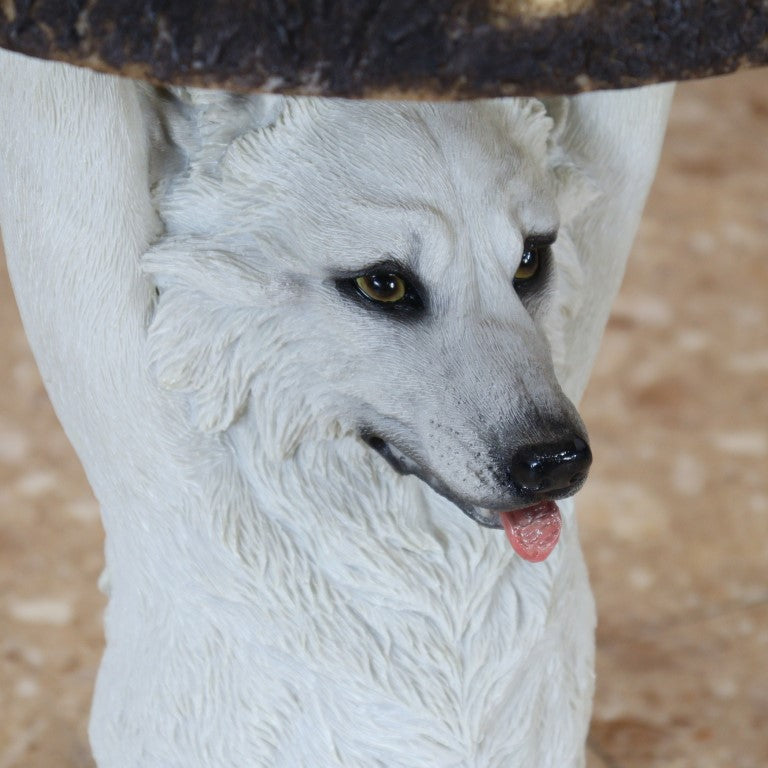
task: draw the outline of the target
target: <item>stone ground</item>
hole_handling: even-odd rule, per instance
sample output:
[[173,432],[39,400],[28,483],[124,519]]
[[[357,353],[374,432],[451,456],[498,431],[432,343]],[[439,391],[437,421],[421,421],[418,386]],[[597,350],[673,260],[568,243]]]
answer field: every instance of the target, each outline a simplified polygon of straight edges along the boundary
[[[679,87],[665,152],[631,264],[583,409],[597,461],[579,504],[583,538],[599,608],[597,693],[590,742],[590,768],[766,768],[768,762],[768,297],[768,73],[764,70]],[[85,736],[89,702],[102,644],[101,617],[104,601],[95,584],[102,566],[102,535],[97,508],[76,458],[58,425],[27,347],[0,258],[0,393],[0,755],[0,768],[84,768],[91,765]]]

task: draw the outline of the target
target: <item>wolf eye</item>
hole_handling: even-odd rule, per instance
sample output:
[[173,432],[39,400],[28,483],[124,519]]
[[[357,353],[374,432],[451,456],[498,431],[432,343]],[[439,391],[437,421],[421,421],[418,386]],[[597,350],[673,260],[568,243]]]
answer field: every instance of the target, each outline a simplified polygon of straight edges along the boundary
[[528,280],[534,277],[538,271],[540,263],[540,256],[538,247],[533,246],[525,251],[514,277],[515,281],[523,281]]
[[554,239],[549,236],[545,238],[526,238],[524,245],[524,251],[513,281],[514,285],[516,289],[522,288],[528,281],[532,281],[540,272],[543,266],[543,263],[549,255],[551,250],[551,245]]
[[340,274],[332,278],[336,288],[341,294],[354,301],[365,310],[384,313],[399,320],[415,320],[424,316],[427,306],[427,293],[419,278],[407,266],[394,261],[385,261],[366,267],[364,274]]
[[407,285],[404,279],[396,274],[383,272],[357,277],[355,282],[360,292],[369,299],[379,302],[390,303],[400,302],[407,294]]

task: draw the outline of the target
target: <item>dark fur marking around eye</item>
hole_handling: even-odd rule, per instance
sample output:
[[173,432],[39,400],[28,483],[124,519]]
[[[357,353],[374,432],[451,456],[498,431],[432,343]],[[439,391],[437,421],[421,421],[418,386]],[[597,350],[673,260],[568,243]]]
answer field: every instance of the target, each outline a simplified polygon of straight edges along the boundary
[[[394,261],[383,261],[352,273],[335,274],[332,279],[337,290],[343,295],[367,310],[382,313],[398,319],[415,320],[424,316],[427,306],[425,298],[426,292],[419,278],[405,265]],[[394,302],[378,301],[369,297],[361,291],[357,282],[358,278],[373,275],[395,275],[405,282],[405,292],[402,298]]]

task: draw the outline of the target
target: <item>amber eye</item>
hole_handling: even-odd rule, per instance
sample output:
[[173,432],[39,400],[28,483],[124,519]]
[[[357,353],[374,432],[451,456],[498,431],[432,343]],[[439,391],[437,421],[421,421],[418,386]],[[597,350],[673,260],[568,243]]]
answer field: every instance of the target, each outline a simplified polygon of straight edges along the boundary
[[382,272],[358,277],[354,280],[358,288],[367,298],[378,302],[393,303],[400,301],[406,296],[407,286],[403,278],[396,274]]
[[532,244],[526,244],[524,253],[514,277],[515,282],[523,282],[532,279],[537,273],[539,269],[541,260],[542,252],[547,246],[539,246]]

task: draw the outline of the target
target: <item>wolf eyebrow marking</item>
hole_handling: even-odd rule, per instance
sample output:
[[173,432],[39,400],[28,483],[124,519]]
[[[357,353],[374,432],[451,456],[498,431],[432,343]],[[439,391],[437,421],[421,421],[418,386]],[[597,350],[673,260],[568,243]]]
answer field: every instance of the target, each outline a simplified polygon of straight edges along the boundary
[[556,242],[558,235],[558,230],[551,230],[543,233],[531,233],[524,236],[524,245],[542,246],[551,245]]
[[378,270],[388,270],[398,274],[414,284],[418,283],[420,288],[424,287],[422,282],[418,276],[422,253],[423,238],[418,232],[413,231],[397,236],[392,240],[398,244],[391,250],[383,247],[378,258],[373,248],[367,255],[361,255],[359,263],[356,259],[350,267],[339,268],[329,267],[328,274],[330,278],[354,278]]

